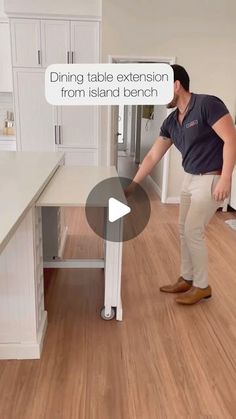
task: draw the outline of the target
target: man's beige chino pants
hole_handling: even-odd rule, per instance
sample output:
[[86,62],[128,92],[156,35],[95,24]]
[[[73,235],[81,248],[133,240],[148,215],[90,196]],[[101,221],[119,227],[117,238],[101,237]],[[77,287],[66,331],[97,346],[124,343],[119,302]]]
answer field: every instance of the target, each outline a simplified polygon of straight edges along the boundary
[[214,175],[210,174],[202,175],[192,175],[186,173],[182,187],[180,203],[179,224],[181,247],[181,275],[184,279],[193,281],[193,285],[200,288],[204,288],[208,286],[208,258],[206,246],[204,239],[205,228],[219,207],[223,205],[223,202],[216,202],[213,196],[213,190],[221,175]]

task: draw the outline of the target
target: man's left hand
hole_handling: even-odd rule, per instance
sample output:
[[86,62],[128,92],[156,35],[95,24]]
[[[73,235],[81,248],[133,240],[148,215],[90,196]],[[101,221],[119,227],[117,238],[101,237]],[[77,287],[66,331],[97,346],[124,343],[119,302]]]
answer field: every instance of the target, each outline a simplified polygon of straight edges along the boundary
[[216,186],[213,192],[213,196],[216,201],[222,201],[228,197],[230,193],[231,185],[231,181],[230,179],[226,179],[222,177],[221,177],[216,185]]

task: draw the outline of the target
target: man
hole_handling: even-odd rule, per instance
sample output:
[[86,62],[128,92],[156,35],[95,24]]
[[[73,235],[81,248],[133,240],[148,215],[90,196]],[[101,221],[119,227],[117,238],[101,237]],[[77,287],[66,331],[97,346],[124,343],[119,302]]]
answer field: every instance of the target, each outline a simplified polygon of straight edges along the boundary
[[167,108],[176,108],[164,121],[160,131],[160,135],[143,161],[131,184],[126,191],[128,196],[132,192],[136,184],[141,182],[151,171],[173,144],[179,149],[182,155],[182,162],[185,172],[185,176],[182,188],[180,201],[179,222],[181,249],[181,275],[175,284],[163,286],[159,290],[169,293],[184,293],[175,298],[178,303],[190,305],[211,297],[212,291],[208,283],[207,264],[207,252],[204,241],[204,231],[211,218],[229,195],[231,186],[231,178],[236,158],[236,131],[230,114],[223,102],[217,97],[208,95],[189,93],[189,77],[185,69],[179,65],[173,65],[174,77],[174,98]]

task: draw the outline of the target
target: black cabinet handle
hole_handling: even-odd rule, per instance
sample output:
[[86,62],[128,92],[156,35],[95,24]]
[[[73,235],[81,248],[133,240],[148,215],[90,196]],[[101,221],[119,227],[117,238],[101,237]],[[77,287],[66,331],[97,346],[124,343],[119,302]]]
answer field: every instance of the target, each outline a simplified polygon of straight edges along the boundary
[[55,145],[59,144],[57,142],[57,127],[55,124],[54,129],[54,135]]
[[58,126],[59,132],[59,145],[63,144],[62,143],[61,130],[61,125]]
[[42,51],[38,50],[38,64],[41,65],[41,52]]

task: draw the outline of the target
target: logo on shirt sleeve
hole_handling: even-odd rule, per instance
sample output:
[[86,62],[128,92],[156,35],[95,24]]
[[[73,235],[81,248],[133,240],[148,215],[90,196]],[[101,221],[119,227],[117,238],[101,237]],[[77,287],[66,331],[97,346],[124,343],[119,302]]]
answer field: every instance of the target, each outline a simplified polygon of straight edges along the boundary
[[186,128],[190,128],[194,126],[198,125],[198,120],[194,120],[186,124]]

